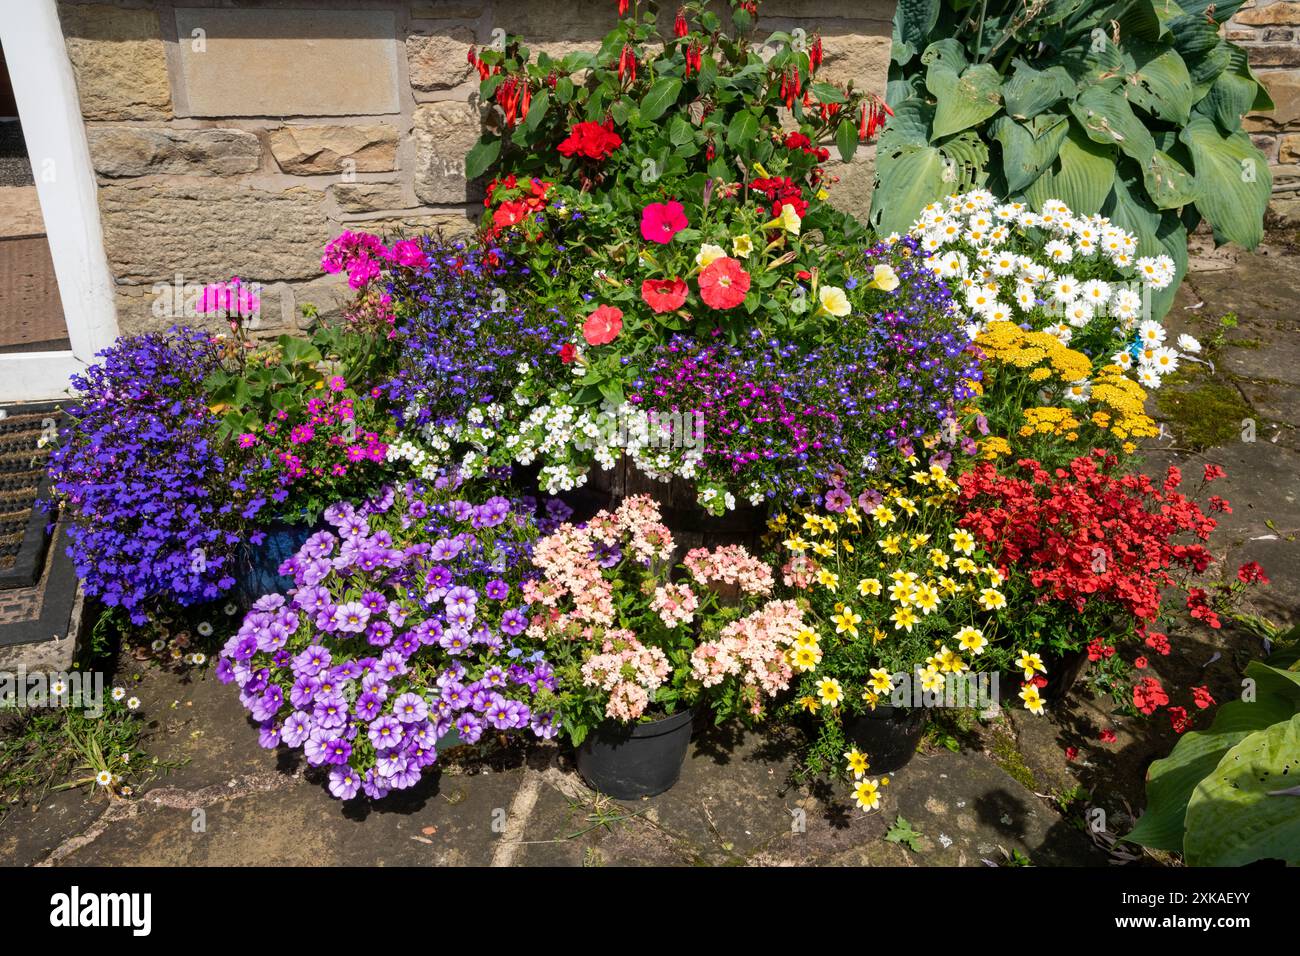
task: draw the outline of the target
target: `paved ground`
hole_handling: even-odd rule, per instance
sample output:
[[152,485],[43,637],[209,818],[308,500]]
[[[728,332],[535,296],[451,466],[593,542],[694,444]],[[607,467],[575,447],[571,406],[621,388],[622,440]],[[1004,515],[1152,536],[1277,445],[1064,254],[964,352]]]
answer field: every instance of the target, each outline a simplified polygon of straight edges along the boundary
[[[0,862],[23,864],[213,864],[740,865],[986,865],[1019,852],[1037,864],[1107,864],[1107,834],[1090,834],[1083,819],[1090,807],[1103,808],[1109,834],[1124,833],[1141,801],[1145,766],[1173,745],[1168,721],[1117,718],[1106,701],[1075,697],[1045,720],[1016,712],[965,731],[960,753],[933,744],[893,779],[881,811],[867,815],[851,807],[845,786],[791,787],[789,743],[778,735],[698,735],[678,786],[662,797],[616,805],[587,791],[558,747],[539,747],[500,754],[487,763],[471,754],[445,757],[443,771],[414,790],[373,807],[341,805],[289,758],[262,750],[232,692],[209,678],[192,681],[125,660],[122,668],[143,678],[135,691],[149,708],[151,752],[164,761],[185,761],[131,802],[69,792],[12,813],[0,826]],[[1190,473],[1206,460],[1229,469],[1219,491],[1234,503],[1216,544],[1220,573],[1231,573],[1241,560],[1259,560],[1273,580],[1253,609],[1278,624],[1293,622],[1300,602],[1300,504],[1296,493],[1300,468],[1300,317],[1300,258],[1276,243],[1259,255],[1198,260],[1169,321],[1210,343],[1212,367],[1197,368],[1169,391],[1159,407],[1168,434],[1151,451],[1152,470],[1176,461]],[[1220,700],[1235,693],[1244,662],[1260,652],[1260,640],[1246,632],[1185,627],[1173,631],[1175,653],[1152,662],[1157,675],[1176,688],[1206,682]],[[914,850],[884,838],[899,815],[921,836]],[[1241,440],[1244,419],[1255,421],[1254,442]],[[1117,742],[1100,744],[1098,732],[1114,728]],[[1065,747],[1078,747],[1077,760],[1066,761]],[[1220,321],[1235,312],[1235,328]]]

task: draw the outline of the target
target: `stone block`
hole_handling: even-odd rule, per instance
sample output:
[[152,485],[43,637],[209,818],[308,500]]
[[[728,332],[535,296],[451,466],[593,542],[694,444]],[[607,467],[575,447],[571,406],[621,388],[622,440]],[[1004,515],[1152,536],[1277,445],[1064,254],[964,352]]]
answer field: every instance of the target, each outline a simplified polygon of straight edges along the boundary
[[478,139],[481,131],[479,113],[471,105],[459,102],[438,102],[418,106],[414,115],[414,130],[416,151],[415,192],[421,202],[429,204],[460,204],[480,198],[481,192],[477,186],[466,181],[464,163],[465,155]]
[[190,116],[339,116],[395,113],[399,111],[396,18],[391,10],[340,10],[179,8],[175,11],[180,69],[185,95],[177,100]]
[[67,49],[75,73],[82,114],[90,120],[147,120],[165,118],[172,116],[172,101],[168,79],[166,57],[157,14],[153,10],[123,8],[104,5],[60,4],[59,15]]
[[366,125],[320,125],[308,126],[286,125],[271,132],[269,139],[272,154],[283,172],[299,175],[336,175],[348,172],[387,172],[395,169],[399,135],[396,127],[385,124]]
[[456,88],[469,80],[472,72],[477,81],[477,73],[468,63],[467,52],[475,41],[474,31],[468,27],[454,26],[445,31],[426,35],[411,35],[406,42],[406,53],[411,84],[417,91],[430,92]]
[[110,127],[92,125],[86,130],[94,169],[101,175],[116,178],[160,174],[184,174],[208,176],[228,176],[257,171],[260,164],[261,147],[257,136],[251,132],[234,129],[181,129],[126,126]]

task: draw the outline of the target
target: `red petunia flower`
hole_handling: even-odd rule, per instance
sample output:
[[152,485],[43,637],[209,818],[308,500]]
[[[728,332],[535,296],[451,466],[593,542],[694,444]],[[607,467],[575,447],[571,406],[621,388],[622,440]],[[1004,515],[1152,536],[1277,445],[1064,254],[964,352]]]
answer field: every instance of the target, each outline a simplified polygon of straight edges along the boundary
[[669,243],[676,234],[689,226],[682,204],[672,199],[665,203],[651,203],[643,208],[641,222],[641,234],[647,241],[663,244]]
[[1205,709],[1211,706],[1216,702],[1206,686],[1200,686],[1191,688],[1194,704],[1199,709]]
[[592,346],[603,345],[613,341],[619,334],[622,328],[622,311],[616,307],[601,305],[588,316],[583,327],[584,339]]
[[733,308],[742,303],[750,287],[750,276],[736,259],[724,256],[716,259],[703,269],[698,278],[701,297],[706,304],[713,308],[723,310]]
[[687,296],[688,288],[685,282],[679,278],[654,280],[649,278],[642,283],[641,294],[644,301],[657,313],[665,313],[674,311],[682,306]]
[[559,354],[560,360],[565,364],[571,363],[576,357],[577,351],[575,346],[571,343],[565,343],[561,348]]
[[611,153],[622,145],[622,138],[613,131],[613,122],[611,118],[603,124],[588,121],[575,124],[567,138],[558,145],[558,151],[567,157],[578,156],[597,161],[602,161],[608,158]]

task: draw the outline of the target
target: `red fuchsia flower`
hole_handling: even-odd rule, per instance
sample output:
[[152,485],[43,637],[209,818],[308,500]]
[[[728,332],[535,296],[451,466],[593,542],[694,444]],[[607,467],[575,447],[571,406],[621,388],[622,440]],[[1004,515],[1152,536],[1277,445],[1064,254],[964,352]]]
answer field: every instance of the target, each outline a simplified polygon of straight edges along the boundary
[[663,244],[669,243],[677,233],[687,228],[689,224],[681,203],[673,200],[663,203],[651,203],[643,208],[641,220],[641,234],[647,241]]
[[1145,637],[1144,643],[1149,647],[1156,651],[1163,656],[1169,655],[1170,651],[1170,644],[1167,635],[1157,632],[1152,632]]
[[587,121],[577,123],[571,129],[568,137],[558,145],[558,152],[567,157],[577,156],[596,161],[603,161],[623,144],[621,137],[613,131],[613,120],[609,119],[603,124]]
[[1098,739],[1104,743],[1113,743],[1117,740],[1117,736],[1114,730],[1110,728],[1106,728],[1099,732]]
[[820,66],[824,59],[823,41],[819,34],[816,34],[808,53],[809,59],[810,73],[815,73]]
[[1259,583],[1265,585],[1269,584],[1270,580],[1267,576],[1258,562],[1252,561],[1242,565],[1238,570],[1237,575],[1239,580],[1247,584]]
[[1206,464],[1204,467],[1204,479],[1207,483],[1226,476],[1226,471],[1221,467],[1215,464]]
[[559,354],[560,360],[565,364],[569,364],[573,362],[577,354],[576,346],[571,343],[565,343],[560,349]]
[[679,7],[674,22],[674,35],[679,38],[685,37],[688,33],[689,29],[684,8]]
[[1206,686],[1192,687],[1191,689],[1194,705],[1199,709],[1205,709],[1217,703]]
[[750,287],[750,276],[736,259],[726,256],[717,258],[701,271],[698,280],[701,298],[710,307],[721,310],[733,308],[742,303]]
[[665,313],[677,310],[684,304],[689,290],[684,280],[678,278],[670,279],[648,279],[643,282],[641,288],[642,298],[655,313]]
[[629,0],[619,0],[618,6],[619,16],[622,17],[627,14],[629,7]]
[[635,52],[630,46],[626,45],[621,49],[618,67],[618,76],[621,84],[626,79],[629,86],[636,81],[637,61]]
[[595,346],[603,345],[613,341],[619,334],[622,328],[622,311],[616,307],[601,305],[594,310],[586,319],[583,329],[584,338],[590,345]]
[[1168,712],[1174,732],[1178,734],[1184,733],[1190,725],[1190,721],[1186,709],[1181,706],[1172,706],[1168,708]]
[[1152,677],[1145,677],[1133,688],[1133,703],[1138,710],[1145,715],[1151,715],[1157,708],[1167,705],[1169,700],[1168,696],[1158,681]]
[[[698,73],[702,66],[702,51],[698,42],[693,40],[686,50],[685,57],[685,75],[688,79],[693,72]],[[708,150],[714,149],[711,142]],[[708,157],[712,160],[712,154]]]

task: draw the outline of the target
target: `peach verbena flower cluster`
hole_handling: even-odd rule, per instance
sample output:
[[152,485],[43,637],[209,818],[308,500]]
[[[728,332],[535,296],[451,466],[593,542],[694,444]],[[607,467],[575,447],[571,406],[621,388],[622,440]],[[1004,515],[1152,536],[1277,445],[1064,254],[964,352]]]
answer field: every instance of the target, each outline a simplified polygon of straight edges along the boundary
[[753,613],[724,627],[717,640],[701,644],[691,655],[692,673],[706,688],[717,685],[729,676],[737,678],[745,684],[762,692],[749,695],[751,713],[760,714],[763,696],[770,697],[787,688],[793,673],[789,653],[797,637],[806,627],[801,610],[795,601],[772,601]]

